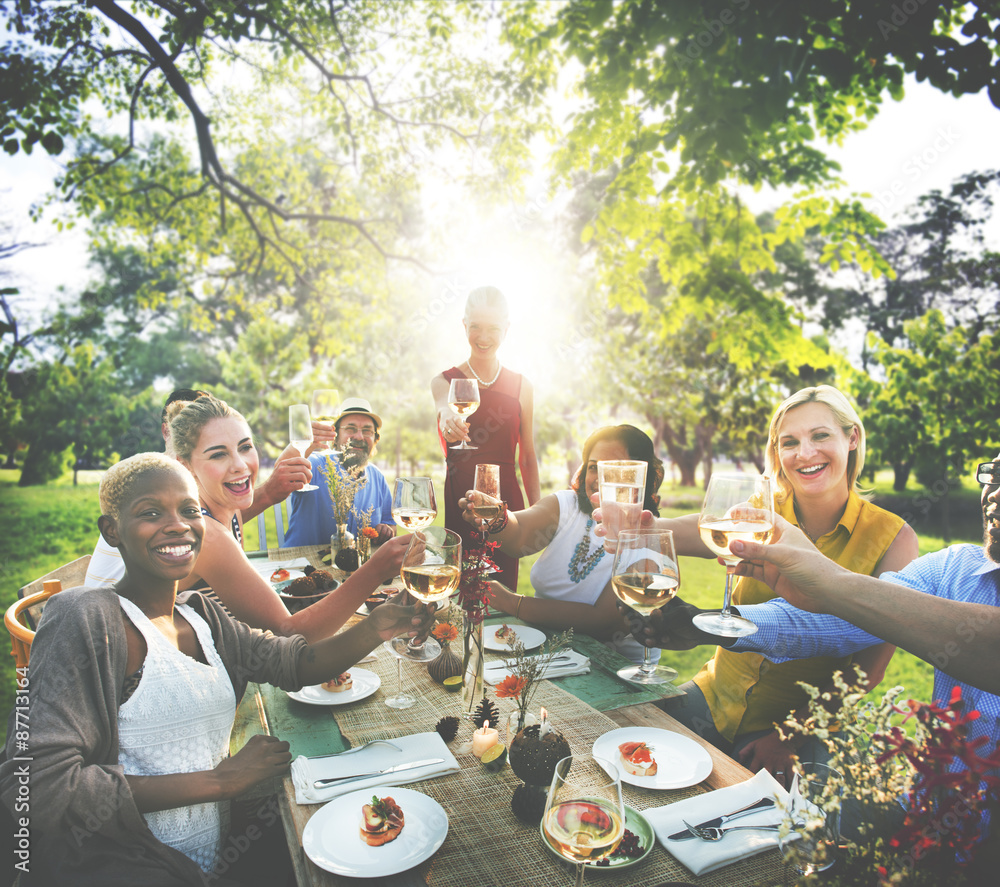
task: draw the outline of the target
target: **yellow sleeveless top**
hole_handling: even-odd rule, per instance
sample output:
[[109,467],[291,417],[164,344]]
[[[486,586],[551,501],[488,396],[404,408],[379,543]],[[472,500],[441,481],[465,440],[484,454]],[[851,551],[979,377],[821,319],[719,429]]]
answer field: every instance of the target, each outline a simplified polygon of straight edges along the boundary
[[[825,686],[836,671],[846,669],[853,657],[819,657],[774,664],[755,652],[736,653],[718,646],[714,659],[705,664],[693,680],[704,694],[718,732],[731,742],[738,735],[773,728],[775,723],[782,723],[790,713],[806,703],[808,698],[796,682],[803,681],[815,686]],[[817,548],[836,563],[856,573],[871,575],[904,523],[903,519],[866,501],[852,491],[838,526],[817,541]],[[743,576],[737,583],[733,593],[733,604],[756,604],[772,599],[775,595],[766,584]],[[785,519],[797,526],[792,497],[774,509]]]

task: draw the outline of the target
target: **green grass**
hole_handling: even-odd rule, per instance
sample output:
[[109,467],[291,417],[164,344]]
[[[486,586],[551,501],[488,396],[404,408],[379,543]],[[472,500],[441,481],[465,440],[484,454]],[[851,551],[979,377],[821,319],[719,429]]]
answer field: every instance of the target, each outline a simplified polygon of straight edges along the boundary
[[[56,567],[92,551],[97,532],[99,472],[81,472],[79,486],[73,486],[71,475],[45,487],[18,488],[18,471],[0,470],[0,580],[0,604],[5,610],[17,597],[17,589]],[[720,565],[707,559],[682,558],[682,597],[703,608],[717,608],[721,604],[724,576]],[[897,650],[881,688],[902,684],[908,696],[924,700],[931,699],[933,672],[931,666],[909,654]],[[967,487],[952,494],[953,523],[963,532],[951,541],[982,542],[977,489]],[[711,656],[715,648],[706,646],[687,651],[662,653],[661,661],[678,669],[681,681],[691,678]],[[703,493],[698,488],[665,488],[663,492],[664,516],[687,513],[698,508]],[[8,712],[14,697],[13,659],[8,655],[0,656],[0,707]],[[522,560],[517,591],[530,595],[530,569],[537,555]],[[920,535],[920,552],[939,550],[944,544],[939,534]],[[876,476],[877,492],[890,492],[891,477]],[[247,528],[247,549],[256,548],[256,526]],[[277,545],[272,519],[268,519],[269,545]],[[908,491],[905,497],[918,504],[924,495],[919,491]],[[436,477],[439,489],[443,489],[443,477]],[[443,522],[443,511],[437,523]]]

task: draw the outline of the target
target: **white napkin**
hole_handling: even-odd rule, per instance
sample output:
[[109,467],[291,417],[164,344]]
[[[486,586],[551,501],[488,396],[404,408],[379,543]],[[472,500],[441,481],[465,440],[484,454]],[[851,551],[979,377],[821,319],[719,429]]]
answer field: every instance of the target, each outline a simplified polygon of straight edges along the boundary
[[745,782],[686,799],[675,803],[642,811],[662,846],[696,875],[701,875],[778,846],[778,831],[740,830],[727,835],[720,841],[710,842],[695,838],[687,840],[668,840],[668,836],[684,829],[683,818],[695,825],[712,818],[730,813],[766,797],[776,797],[779,806],[741,817],[733,821],[731,825],[743,825],[779,823],[784,818],[780,804],[787,804],[788,794],[767,770],[763,770]]
[[[573,675],[590,673],[590,662],[589,658],[573,650],[562,650],[556,656],[569,658],[551,662],[540,672],[539,677],[546,679],[553,679]],[[511,675],[512,671],[499,660],[487,662],[485,669],[484,676],[486,682],[493,685],[498,684]],[[539,657],[525,657],[530,659]]]
[[[378,744],[352,754],[315,759],[300,755],[291,763],[291,775],[295,789],[296,802],[301,805],[323,803],[343,794],[382,785],[398,785],[426,780],[459,770],[459,765],[439,734],[432,731],[391,739],[403,751],[399,752],[385,745]],[[313,784],[314,780],[365,773],[408,762],[442,757],[444,763],[316,788]]]
[[302,571],[304,567],[309,565],[309,561],[304,557],[300,557],[294,559],[282,561],[262,560],[264,561],[251,562],[255,569],[265,580],[269,581],[272,574],[278,569],[295,570]]

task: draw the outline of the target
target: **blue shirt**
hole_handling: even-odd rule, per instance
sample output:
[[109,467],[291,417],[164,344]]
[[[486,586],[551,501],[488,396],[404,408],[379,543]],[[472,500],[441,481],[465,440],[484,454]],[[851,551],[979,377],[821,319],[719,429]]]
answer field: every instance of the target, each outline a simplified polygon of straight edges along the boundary
[[[881,642],[878,638],[837,617],[803,611],[780,598],[764,604],[739,606],[739,612],[758,626],[757,633],[738,639],[731,649],[737,652],[758,651],[774,662],[818,656],[843,656]],[[960,544],[919,558],[898,572],[883,573],[879,578],[941,598],[996,607],[1000,605],[1000,566],[988,560],[982,547],[970,544]],[[947,673],[948,660],[962,643],[971,640],[979,629],[972,619],[959,627],[954,638],[941,636],[939,653],[935,657],[934,701],[948,704],[954,686],[961,686],[964,711],[979,710],[980,718],[968,724],[968,739],[986,736],[988,741],[979,751],[979,755],[988,756],[1000,742],[1000,697],[950,677]],[[949,769],[953,773],[965,768],[961,761],[953,760]]]
[[[289,498],[289,522],[285,537],[285,546],[292,547],[307,545],[327,545],[336,530],[336,526],[327,478],[324,469],[326,465],[326,453],[309,455],[312,468],[312,482],[319,488],[315,491],[293,492]],[[357,489],[353,506],[347,520],[348,530],[357,537],[358,530],[358,515],[375,505],[370,520],[370,525],[386,524],[396,526],[391,511],[391,494],[384,476],[378,468],[369,463],[365,468],[365,482]],[[334,457],[339,472],[343,473],[343,468],[338,458]]]

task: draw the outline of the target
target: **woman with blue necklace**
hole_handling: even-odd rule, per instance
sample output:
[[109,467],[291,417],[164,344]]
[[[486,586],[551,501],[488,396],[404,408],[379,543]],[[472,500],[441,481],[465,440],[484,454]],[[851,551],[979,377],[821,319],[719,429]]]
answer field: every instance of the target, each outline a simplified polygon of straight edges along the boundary
[[[590,497],[598,491],[597,461],[610,460],[640,460],[648,463],[644,508],[658,515],[656,493],[664,477],[662,462],[655,456],[650,438],[632,425],[605,426],[592,433],[584,443],[582,464],[570,488],[545,496],[528,509],[503,514],[489,524],[491,541],[498,542],[503,553],[519,559],[545,549],[530,571],[535,597],[519,596],[497,581],[491,583],[493,607],[527,622],[560,630],[570,627],[604,641],[635,663],[643,660],[642,646],[632,638],[619,613],[610,582],[614,555],[605,551],[603,537],[596,537]],[[478,525],[467,498],[459,501],[465,521]],[[654,649],[650,655],[655,659],[660,653]]]

